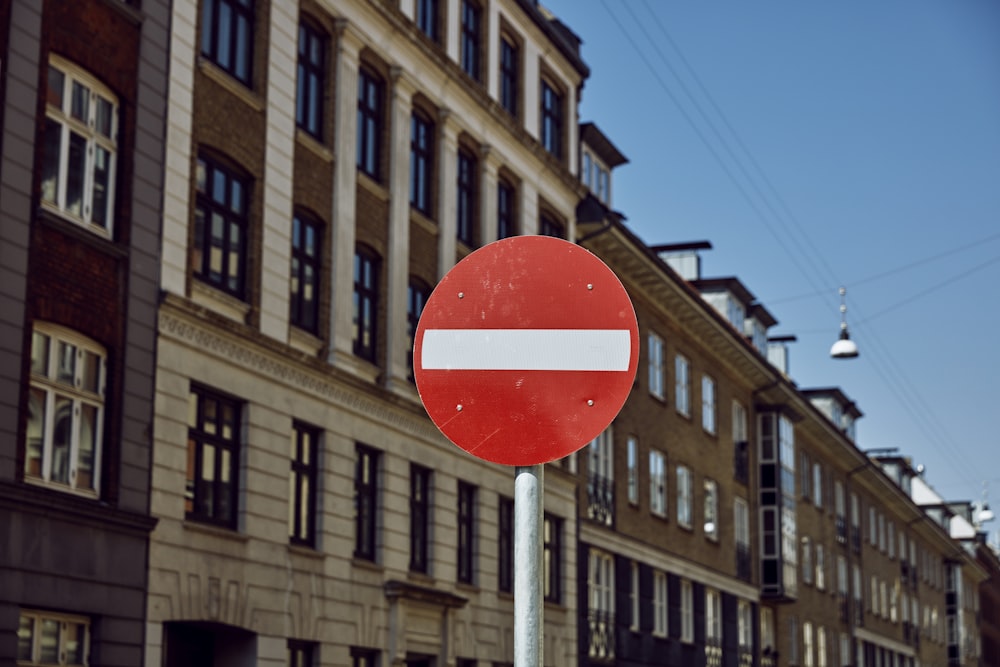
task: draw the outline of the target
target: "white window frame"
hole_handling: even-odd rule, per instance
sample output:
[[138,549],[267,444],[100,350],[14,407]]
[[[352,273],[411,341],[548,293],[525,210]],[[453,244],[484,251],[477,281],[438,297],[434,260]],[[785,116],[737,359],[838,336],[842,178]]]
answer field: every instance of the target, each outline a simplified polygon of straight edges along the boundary
[[816,635],[816,663],[817,667],[827,667],[827,651],[826,632],[825,628],[818,626],[815,631]]
[[690,417],[691,410],[690,389],[690,361],[684,356],[678,353],[675,357],[675,407],[677,412],[686,417]]
[[734,500],[734,529],[735,545],[749,548],[750,544],[749,513],[749,503],[744,499],[737,496]]
[[668,597],[667,574],[659,570],[654,570],[653,575],[653,626],[652,635],[660,637],[666,637],[668,633]]
[[648,335],[647,341],[648,365],[648,387],[649,393],[660,400],[664,400],[666,395],[665,388],[665,374],[664,355],[665,347],[663,339],[657,334],[651,331]]
[[631,434],[627,439],[627,494],[628,502],[633,505],[637,505],[639,501],[638,476],[638,438]]
[[613,432],[612,427],[610,424],[606,429],[591,442],[588,461],[589,465],[589,474],[593,476],[598,476],[608,480],[614,480],[613,449]]
[[[112,238],[114,230],[115,188],[118,148],[118,98],[104,85],[91,74],[68,60],[52,55],[50,59],[47,80],[50,90],[55,83],[56,72],[62,75],[60,99],[46,105],[46,137],[51,123],[58,125],[59,141],[57,164],[52,165],[52,156],[47,154],[43,158],[41,193],[42,207],[68,219],[105,238]],[[83,140],[81,192],[78,204],[67,202],[70,164],[70,141],[72,135]],[[104,220],[103,224],[95,214],[94,203],[97,157],[102,150],[107,156]],[[98,128],[99,108],[106,111],[106,133]],[[74,108],[74,92],[80,92],[77,101],[86,100],[85,109]],[[55,168],[54,174],[49,165]]]
[[706,643],[710,645],[721,645],[722,637],[722,622],[721,595],[719,591],[713,588],[705,587],[705,625]]
[[840,658],[839,662],[841,667],[848,667],[851,663],[850,639],[849,634],[841,631],[839,640],[840,644]]
[[678,465],[676,470],[677,482],[677,520],[679,525],[686,528],[692,528],[692,478],[691,471],[686,466]]
[[680,583],[680,609],[681,631],[680,641],[684,643],[693,643],[694,639],[694,619],[693,596],[693,590],[692,581],[683,578]]
[[[81,666],[89,664],[90,644],[90,620],[84,617],[29,610],[22,610],[20,614],[18,636],[17,665],[25,667],[33,667],[37,665],[58,665]],[[43,655],[43,633],[45,626],[51,627],[55,624],[55,655]],[[79,638],[75,640],[77,657],[68,657],[73,645],[70,632],[74,625],[82,636],[82,647]],[[27,639],[27,653],[23,643]]]
[[611,554],[595,549],[590,552],[590,567],[588,571],[588,588],[589,610],[612,613],[614,608],[614,562]]
[[649,460],[650,494],[650,512],[656,516],[666,517],[667,507],[667,472],[666,455],[662,452],[650,449]]
[[814,667],[813,636],[813,627],[811,621],[803,621],[802,626],[803,645],[802,648],[802,661],[803,667]]
[[[749,601],[742,599],[738,599],[737,604],[737,631],[738,647],[740,651],[753,653],[753,620],[752,607]],[[761,615],[762,625],[762,638],[763,636],[763,614]]]
[[[106,351],[93,341],[68,328],[42,322],[35,322],[32,341],[28,423],[25,436],[25,481],[92,497],[100,496],[106,376]],[[86,423],[83,414],[91,411],[92,423],[91,438],[90,486],[85,488],[80,481],[83,439]],[[65,444],[65,452],[53,442],[53,434],[57,433],[57,403],[69,408],[70,442]],[[41,433],[37,433],[32,415],[41,410]],[[91,371],[91,388],[83,386],[89,361]],[[42,340],[46,341],[46,350],[41,349]]]
[[702,422],[703,430],[711,435],[715,435],[717,431],[716,385],[715,380],[706,374],[702,376],[701,399],[702,397]]
[[759,611],[760,615],[760,639],[761,645],[764,650],[770,649],[771,653],[777,648],[775,645],[775,630],[774,613],[773,609],[769,607],[761,606]]
[[717,542],[719,538],[719,497],[718,484],[713,480],[706,478],[704,482],[704,507],[703,528],[706,539]]
[[734,400],[732,404],[732,431],[734,443],[743,442],[748,442],[748,420],[746,408],[739,402]]

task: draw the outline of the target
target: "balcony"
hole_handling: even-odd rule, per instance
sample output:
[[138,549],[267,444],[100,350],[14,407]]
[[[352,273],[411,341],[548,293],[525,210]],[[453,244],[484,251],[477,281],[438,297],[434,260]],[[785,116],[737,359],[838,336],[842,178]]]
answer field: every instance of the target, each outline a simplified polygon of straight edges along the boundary
[[588,479],[588,518],[606,526],[613,527],[614,523],[614,485],[613,480],[592,474]]
[[615,638],[614,617],[613,613],[601,610],[591,609],[588,613],[588,657],[595,659],[610,660],[615,659]]

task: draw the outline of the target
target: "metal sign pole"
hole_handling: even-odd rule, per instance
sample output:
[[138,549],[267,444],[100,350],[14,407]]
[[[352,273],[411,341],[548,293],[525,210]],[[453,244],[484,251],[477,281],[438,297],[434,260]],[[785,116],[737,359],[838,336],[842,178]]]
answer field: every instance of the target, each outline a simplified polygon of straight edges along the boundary
[[543,667],[543,598],[542,545],[544,474],[544,465],[515,467],[514,533],[514,667]]

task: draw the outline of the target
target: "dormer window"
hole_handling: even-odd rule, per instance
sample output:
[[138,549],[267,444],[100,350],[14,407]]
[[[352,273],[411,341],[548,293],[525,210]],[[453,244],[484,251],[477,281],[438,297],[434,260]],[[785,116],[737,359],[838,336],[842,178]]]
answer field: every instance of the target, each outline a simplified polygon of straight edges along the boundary
[[593,155],[585,148],[583,152],[580,179],[603,204],[610,205],[610,171],[597,157]]

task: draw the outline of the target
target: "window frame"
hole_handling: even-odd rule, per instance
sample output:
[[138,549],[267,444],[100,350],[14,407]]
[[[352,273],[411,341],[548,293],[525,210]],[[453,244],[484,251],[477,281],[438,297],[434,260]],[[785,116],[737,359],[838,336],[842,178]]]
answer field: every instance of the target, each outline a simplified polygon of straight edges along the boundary
[[721,645],[722,639],[722,604],[720,590],[706,586],[705,589],[705,636],[706,644],[713,646],[717,646]]
[[411,113],[409,192],[409,199],[411,207],[428,217],[433,217],[434,197],[433,199],[435,136],[435,124],[428,114],[419,108],[414,108]]
[[296,126],[320,142],[323,141],[324,100],[325,84],[327,78],[326,65],[327,41],[326,35],[309,20],[301,19],[299,23],[298,38],[296,80]]
[[[255,13],[253,0],[202,0],[200,53],[216,66],[249,88],[252,88],[255,31],[254,26]],[[220,24],[220,7],[226,5],[231,18],[229,24],[224,26]],[[220,54],[220,42],[229,45],[228,53]],[[240,34],[241,25],[247,30],[242,40],[244,46],[240,46]],[[226,40],[219,39],[223,30],[229,33]],[[223,56],[230,64],[224,62]]]
[[479,201],[478,194],[478,178],[479,172],[478,161],[473,151],[461,145],[457,152],[457,169],[456,180],[457,184],[456,229],[456,238],[462,243],[471,248],[475,248],[477,243]]
[[[91,642],[91,620],[87,617],[29,609],[20,609],[16,645],[16,664],[26,667],[57,664],[81,667],[90,664]],[[47,623],[57,624],[57,629],[55,655],[51,656],[43,655],[43,626]],[[77,654],[70,663],[66,656],[69,651],[70,641],[69,634],[70,626],[76,626],[82,633],[82,646],[77,639]],[[28,631],[28,655],[25,657],[23,641],[26,619],[30,625]]]
[[653,620],[652,632],[653,636],[664,638],[668,636],[668,602],[669,596],[666,572],[659,570],[653,570],[653,594],[652,598]]
[[500,495],[498,507],[498,590],[507,593],[513,593],[514,579],[514,503],[513,499]]
[[477,487],[464,481],[458,480],[456,528],[457,532],[456,549],[457,553],[456,562],[456,580],[461,583],[468,584],[474,584],[476,575],[475,558],[476,532],[475,528],[476,512]]
[[374,364],[378,362],[378,317],[380,296],[381,258],[374,250],[360,243],[355,249],[354,266],[352,351],[355,355]]
[[[247,271],[249,262],[250,200],[250,179],[209,156],[199,153],[196,164],[193,246],[194,256],[192,263],[195,277],[206,284],[241,300],[246,300]],[[222,235],[217,239],[213,238],[214,216],[219,216],[223,222]],[[216,274],[212,267],[214,254],[218,252],[219,270]],[[223,180],[222,202],[218,199],[219,175]],[[236,267],[232,266],[232,259],[235,255]]]
[[650,449],[649,456],[650,500],[650,512],[654,515],[666,519],[669,505],[667,495],[668,490],[667,477],[667,458],[665,453],[658,450]]
[[663,338],[651,330],[647,335],[648,387],[649,393],[658,399],[665,400],[666,396],[665,386],[666,382],[666,373],[664,360],[665,344]]
[[355,448],[354,505],[355,543],[353,557],[362,560],[375,562],[377,558],[377,539],[379,486],[379,468],[381,452],[373,447],[357,442]]
[[498,100],[501,106],[516,119],[520,114],[521,58],[521,49],[520,42],[505,31],[500,31],[498,64],[499,74]]
[[539,218],[539,235],[563,239],[566,239],[566,226],[553,215],[547,212],[542,212]]
[[677,489],[677,521],[679,526],[689,529],[691,529],[693,524],[693,501],[692,474],[690,469],[686,466],[682,465],[678,465],[676,469]]
[[[91,73],[68,60],[51,54],[48,64],[44,132],[40,142],[43,146],[41,171],[40,202],[44,208],[68,219],[103,238],[112,239],[115,231],[116,187],[119,148],[119,104],[117,96]],[[104,206],[98,207],[94,203],[98,193],[99,149],[107,156],[103,187]],[[73,137],[83,139],[83,151],[73,151]],[[50,133],[58,130],[58,147],[52,146]],[[102,115],[107,115],[105,132],[98,128]],[[73,94],[77,88],[86,93],[85,102]],[[70,194],[69,190],[78,181],[79,195]],[[55,86],[54,71],[61,76],[60,86]],[[72,196],[79,198],[75,206],[67,200]],[[83,109],[75,108],[78,101],[82,102]],[[57,155],[51,155],[54,147]],[[96,216],[100,207],[102,214]]]
[[294,419],[290,457],[289,495],[289,539],[291,543],[314,548],[316,544],[316,524],[318,516],[317,507],[318,459],[322,437],[322,429]]
[[475,0],[462,0],[460,22],[460,66],[464,72],[477,82],[482,82],[483,11],[483,6]]
[[690,418],[691,412],[690,362],[684,355],[677,353],[675,357],[675,408],[678,414]]
[[415,463],[410,463],[410,556],[409,567],[410,571],[424,574],[428,574],[430,570],[430,554],[432,498],[431,500],[433,473],[431,469]]
[[415,381],[413,357],[413,353],[415,342],[415,337],[420,317],[432,290],[423,280],[415,276],[411,276],[408,283],[407,302],[407,361],[408,377],[411,381]]
[[706,477],[703,484],[704,495],[703,512],[704,510],[703,522],[703,529],[706,539],[716,542],[719,541],[720,530],[719,525],[720,521],[719,506],[719,491],[717,482]]
[[[185,520],[215,525],[233,530],[237,529],[239,514],[238,502],[240,489],[239,471],[241,463],[244,402],[240,400],[204,386],[192,383],[189,392],[188,445],[188,475],[185,493]],[[214,449],[212,472],[214,479],[203,480],[205,458],[204,454],[206,445]],[[204,493],[199,491],[201,482],[210,481],[212,489],[212,507],[207,511],[198,505],[204,501]],[[215,403],[214,433],[205,429],[210,417],[206,416],[207,401]],[[224,471],[225,451],[229,454],[228,470],[230,482],[227,490],[224,482],[216,471]],[[225,407],[231,411],[230,437],[226,437]],[[218,511],[218,497],[228,501],[228,508]]]
[[638,505],[639,500],[638,481],[639,476],[638,471],[638,438],[633,435],[628,435],[626,442],[627,490],[627,496],[629,504],[634,505]]
[[716,381],[710,375],[702,374],[702,426],[704,431],[712,436],[717,435],[717,388]]
[[539,140],[545,150],[558,160],[564,159],[566,122],[565,101],[565,94],[562,89],[543,76],[540,80],[540,90],[539,103],[540,107],[539,120]]
[[[106,393],[108,366],[106,350],[94,341],[73,330],[46,322],[35,321],[32,331],[25,432],[23,444],[24,460],[22,471],[26,482],[70,493],[96,498],[101,496],[104,455],[104,427],[107,414]],[[58,451],[63,448],[54,440],[60,429],[63,402],[68,402],[70,426],[69,442],[65,443],[65,481],[52,479]],[[80,486],[81,462],[85,461],[86,451],[80,451],[87,424],[84,414],[87,409],[92,410],[89,488]],[[32,413],[41,394],[41,431],[34,445]],[[66,369],[61,365],[67,362],[64,349],[72,350],[71,368]],[[42,369],[36,361],[39,355],[45,356]],[[38,464],[38,471],[28,470],[36,460]],[[43,351],[40,341],[46,340]],[[37,448],[37,456],[30,455]],[[90,387],[85,387],[89,377]]]
[[379,183],[382,179],[382,148],[385,124],[385,80],[368,66],[363,64],[359,67],[358,76],[357,135],[356,162],[357,170]]
[[562,585],[563,533],[564,522],[561,517],[545,512],[543,518],[542,552],[543,556],[543,600],[561,605],[562,599]]
[[416,0],[415,15],[414,19],[418,29],[422,33],[435,43],[440,43],[441,5],[439,0]]
[[687,579],[680,579],[680,642],[689,644],[694,642],[694,615],[693,592],[693,586],[691,581]]
[[319,642],[310,641],[295,639],[287,639],[288,667],[313,667],[316,663],[319,652]]
[[[320,294],[323,283],[323,246],[325,225],[313,216],[301,211],[296,211],[293,215],[291,246],[291,273],[289,282],[290,294],[290,324],[315,335],[319,332],[319,318]],[[307,239],[312,236],[311,247]],[[311,292],[311,299],[307,296]]]
[[497,239],[509,238],[518,234],[517,223],[517,188],[512,182],[501,177],[497,183]]

